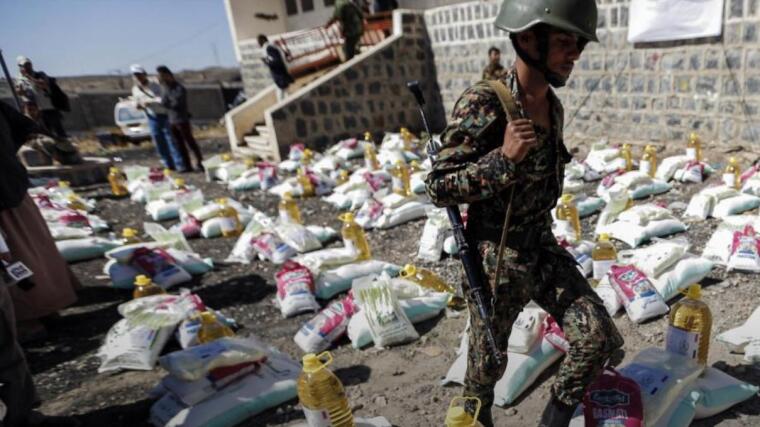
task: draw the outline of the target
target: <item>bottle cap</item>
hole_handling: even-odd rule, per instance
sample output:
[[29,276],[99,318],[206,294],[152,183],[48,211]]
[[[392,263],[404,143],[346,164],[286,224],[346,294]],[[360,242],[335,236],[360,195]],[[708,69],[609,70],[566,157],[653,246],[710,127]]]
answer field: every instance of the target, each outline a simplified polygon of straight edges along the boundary
[[690,299],[700,299],[701,297],[701,286],[698,284],[693,284],[689,286],[686,296]]
[[163,171],[164,176],[168,177],[171,176],[172,172],[172,170],[168,168],[164,168]]
[[122,231],[122,237],[127,238],[131,238],[137,236],[137,230],[136,230],[132,228],[124,228]]
[[60,182],[59,180],[58,186],[61,188],[70,188],[70,183],[69,181],[61,180]]
[[[313,373],[318,371],[324,368],[331,363],[333,359],[330,353],[326,351],[318,355],[313,353],[309,353],[303,356],[303,371],[309,373]],[[322,361],[323,357],[324,358],[328,359],[324,362]]]
[[231,160],[232,158],[231,154],[227,153],[223,154],[222,153],[221,159],[222,161],[227,162]]
[[349,223],[354,222],[355,218],[354,214],[351,212],[347,212],[342,214],[337,218],[342,221],[346,223]]
[[180,187],[184,187],[186,184],[185,180],[182,178],[178,178],[174,180],[174,182],[175,186]]
[[228,201],[228,199],[226,198],[217,198],[216,201],[217,204],[222,205],[227,205]]
[[372,141],[372,136],[371,132],[367,131],[364,134],[364,140],[367,141]]
[[204,311],[200,313],[201,322],[206,323],[213,323],[217,321],[216,317],[213,312],[208,311]]
[[120,173],[120,171],[118,167],[112,166],[111,168],[110,166],[109,172],[112,174],[116,174]]
[[138,275],[135,280],[135,285],[140,286],[146,286],[151,284],[152,282],[151,278],[145,275]]
[[[473,397],[456,397],[452,399],[446,416],[445,425],[448,427],[469,427],[473,426],[481,408],[481,403],[480,399]],[[475,411],[474,416],[466,411],[465,406],[468,402],[473,402],[475,406]]]
[[291,201],[293,200],[292,193],[290,192],[287,192],[283,193],[282,199],[287,201]]
[[699,138],[697,133],[695,132],[691,132],[689,136],[689,140],[693,142],[698,140]]
[[738,163],[737,158],[732,156],[732,157],[729,158],[729,163]]
[[406,264],[403,268],[400,273],[401,277],[406,277],[415,276],[417,272],[417,267],[412,264]]
[[599,237],[599,241],[602,242],[608,242],[610,239],[610,237],[608,233],[600,233]]
[[572,202],[574,198],[572,194],[569,194],[565,193],[567,194],[563,194],[561,198],[562,202],[568,204]]

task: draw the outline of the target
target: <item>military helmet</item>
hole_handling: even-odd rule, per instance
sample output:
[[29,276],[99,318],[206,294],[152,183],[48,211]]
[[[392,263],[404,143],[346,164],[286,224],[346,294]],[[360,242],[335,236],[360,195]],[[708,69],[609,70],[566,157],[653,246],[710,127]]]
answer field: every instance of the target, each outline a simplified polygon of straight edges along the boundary
[[518,33],[526,30],[538,24],[545,24],[555,28],[573,33],[590,41],[599,42],[596,33],[598,12],[595,0],[503,0],[499,14],[494,23],[496,27],[511,33]]

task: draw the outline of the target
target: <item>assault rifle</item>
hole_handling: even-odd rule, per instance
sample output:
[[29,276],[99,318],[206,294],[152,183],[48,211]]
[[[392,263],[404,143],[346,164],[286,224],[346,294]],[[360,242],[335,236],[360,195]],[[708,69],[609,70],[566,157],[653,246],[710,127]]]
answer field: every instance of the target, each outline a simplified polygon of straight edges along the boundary
[[[464,225],[459,206],[455,205],[446,208],[458,249],[458,254],[463,265],[468,282],[468,293],[470,301],[475,304],[485,329],[486,339],[496,361],[502,361],[502,355],[497,345],[490,319],[489,306],[484,288],[487,286],[486,277],[479,254],[471,249],[464,235]],[[427,153],[431,160],[435,160],[440,150],[440,144],[434,141],[425,110],[425,100],[418,81],[411,81],[406,84],[417,101],[424,125],[429,137],[426,147]]]

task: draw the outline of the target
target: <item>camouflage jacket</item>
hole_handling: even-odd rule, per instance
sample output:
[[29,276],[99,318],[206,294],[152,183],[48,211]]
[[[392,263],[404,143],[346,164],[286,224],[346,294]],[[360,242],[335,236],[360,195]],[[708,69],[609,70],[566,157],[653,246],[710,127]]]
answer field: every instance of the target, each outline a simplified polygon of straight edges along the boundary
[[[496,94],[485,82],[479,82],[465,91],[455,105],[451,122],[441,135],[442,147],[426,180],[426,190],[434,204],[441,207],[469,202],[467,235],[477,240],[499,241],[509,200],[510,188],[515,187],[509,231],[508,247],[543,245],[537,240],[546,241],[546,232],[551,233],[551,212],[562,192],[565,165],[572,158],[563,142],[563,107],[553,91],[549,90],[551,129],[535,126],[539,143],[521,163],[515,164],[504,157],[500,151],[507,122],[506,115]],[[515,71],[511,70],[500,78],[519,100]],[[533,244],[524,245],[520,235],[525,235]],[[522,117],[526,115],[518,102]]]
[[497,64],[489,63],[484,69],[482,75],[482,80],[497,80],[503,77],[509,70],[505,69],[501,64]]

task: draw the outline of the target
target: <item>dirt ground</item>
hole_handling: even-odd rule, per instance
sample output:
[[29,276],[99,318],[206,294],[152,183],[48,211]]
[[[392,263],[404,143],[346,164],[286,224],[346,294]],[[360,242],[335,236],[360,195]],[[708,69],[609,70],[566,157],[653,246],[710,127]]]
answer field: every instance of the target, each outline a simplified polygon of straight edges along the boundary
[[[150,372],[96,373],[99,362],[95,354],[108,329],[118,320],[117,305],[130,299],[130,292],[110,288],[102,273],[103,259],[73,264],[73,269],[84,285],[76,305],[63,311],[51,328],[48,340],[26,346],[30,366],[43,403],[40,410],[48,414],[77,415],[85,426],[146,426],[151,401],[146,396],[164,374],[160,367]],[[332,350],[335,360],[333,368],[346,387],[355,415],[362,417],[383,416],[397,426],[441,426],[449,400],[461,392],[461,387],[444,387],[439,384],[454,359],[467,316],[461,313],[437,318],[416,326],[422,338],[414,343],[384,350],[353,350],[346,339]],[[199,294],[208,305],[235,319],[242,327],[238,334],[253,333],[300,361],[302,354],[292,339],[301,324],[311,318],[312,313],[285,320],[273,303],[275,267],[269,263],[255,261],[249,266],[218,264],[213,271],[195,280],[189,287]],[[706,287],[704,297],[714,313],[713,335],[742,323],[760,302],[760,291],[753,276],[725,272],[718,267],[703,283]],[[369,232],[369,240],[375,258],[404,265],[416,256],[424,219],[388,230]],[[534,426],[548,396],[556,364],[513,406],[505,409],[493,408],[497,425]],[[117,230],[127,226],[141,229],[146,218],[142,206],[127,201],[108,198],[106,187],[88,189],[84,194],[98,199],[98,213]],[[662,347],[667,321],[664,317],[641,325],[634,324],[624,314],[614,320],[625,338],[625,361],[641,349],[650,346]],[[760,425],[760,400],[756,397],[717,416],[694,424],[698,426],[742,426]],[[724,347],[712,341],[709,363],[745,381],[760,385],[760,369],[742,364],[742,356],[728,353]],[[242,426],[297,426],[305,420],[297,399],[257,416]],[[338,211],[316,198],[301,203],[302,212],[308,223],[339,227]],[[191,245],[200,255],[223,261],[234,244],[234,239],[191,240]],[[688,234],[696,254],[700,252],[718,221],[711,221],[690,226]],[[275,214],[277,199],[261,192],[250,192],[237,199],[271,214]],[[208,199],[229,194],[220,183],[206,183],[201,173],[186,174],[187,181],[202,188]],[[460,264],[457,259],[448,258],[436,264],[422,263],[452,282],[459,279]],[[674,190],[653,200],[686,202],[702,186],[677,184]],[[120,153],[126,163],[157,164],[151,147]],[[226,151],[226,141],[217,139],[202,141],[204,153]],[[588,237],[597,219],[595,215],[583,221]],[[178,349],[177,344],[170,342],[163,353]],[[717,153],[712,159],[724,161],[725,154]]]

